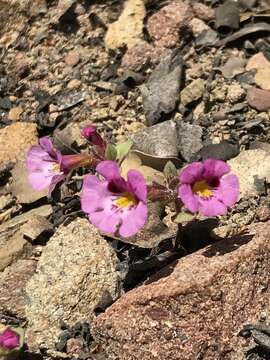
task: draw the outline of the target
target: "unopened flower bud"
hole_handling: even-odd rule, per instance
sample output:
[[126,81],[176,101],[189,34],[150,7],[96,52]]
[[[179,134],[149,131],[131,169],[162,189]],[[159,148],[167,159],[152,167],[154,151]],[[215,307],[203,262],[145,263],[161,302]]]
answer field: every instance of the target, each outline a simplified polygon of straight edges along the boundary
[[101,136],[97,131],[95,126],[91,125],[89,125],[82,130],[82,135],[92,144],[98,147],[105,149],[106,147],[106,143]]

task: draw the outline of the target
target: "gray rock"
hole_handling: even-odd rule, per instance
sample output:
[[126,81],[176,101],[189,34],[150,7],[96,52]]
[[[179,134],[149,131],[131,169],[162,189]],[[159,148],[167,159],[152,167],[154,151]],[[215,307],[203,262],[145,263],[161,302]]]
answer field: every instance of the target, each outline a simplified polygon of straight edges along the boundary
[[203,147],[199,152],[200,157],[204,160],[208,158],[213,158],[221,160],[226,161],[233,158],[239,154],[239,147],[237,144],[233,144],[227,141],[223,141],[218,144],[210,144]]
[[204,46],[209,44],[213,44],[216,41],[217,37],[217,32],[210,28],[209,30],[204,30],[200,35],[199,34],[195,40],[196,46],[200,46],[198,47]]
[[86,148],[87,144],[87,140],[81,135],[81,132],[84,126],[89,125],[89,121],[85,122],[68,124],[64,129],[60,130],[55,130],[54,135],[54,144],[56,148],[65,153],[70,153],[72,149],[77,148]]
[[246,60],[239,56],[237,57],[232,56],[232,57],[228,59],[224,66],[220,67],[220,70],[225,78],[228,79],[233,79],[236,75],[241,74],[245,71],[245,68]]
[[130,137],[133,142],[133,148],[137,150],[141,151],[154,156],[167,157],[178,157],[178,139],[177,128],[175,122],[171,120],[164,122],[141,130]]
[[240,185],[240,191],[241,197],[246,197],[255,196],[265,191],[265,182],[270,183],[270,154],[264,150],[260,149],[254,150],[246,150],[242,152],[235,158],[229,161],[229,165],[230,165],[234,173],[239,177]]
[[29,324],[27,334],[29,346],[34,349],[42,347],[52,350],[60,332],[59,324],[60,320],[72,324],[82,319],[92,322],[95,308],[100,307],[104,308],[117,298],[121,292],[120,279],[118,271],[118,260],[114,252],[93,226],[85,219],[76,219],[67,226],[61,226],[45,247],[38,263],[37,272],[31,279],[27,285],[26,290],[29,302],[26,308],[26,313]]
[[202,147],[203,146],[202,141],[202,136],[203,132],[201,127],[198,125],[194,125],[187,123],[182,122],[178,124],[178,133],[179,141],[178,148],[181,155],[188,162],[192,160],[195,155]]
[[186,161],[190,161],[194,156],[202,147],[202,130],[200,126],[181,122],[176,123],[172,119],[141,130],[130,136],[133,143],[133,149],[154,156],[167,158],[171,157],[177,158],[180,151],[182,156]]
[[182,69],[182,59],[178,52],[174,52],[163,59],[163,61],[158,65],[149,78],[148,82],[144,85],[141,86],[141,90],[146,119],[149,125],[152,125],[158,122],[161,118],[163,114],[168,114],[174,110],[178,101],[178,95],[180,90],[180,86]]

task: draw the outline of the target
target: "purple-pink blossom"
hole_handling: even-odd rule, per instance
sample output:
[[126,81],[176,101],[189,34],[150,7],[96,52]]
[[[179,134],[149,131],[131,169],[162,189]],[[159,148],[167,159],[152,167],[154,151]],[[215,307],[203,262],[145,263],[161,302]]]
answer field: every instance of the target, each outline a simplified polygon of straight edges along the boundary
[[179,175],[180,185],[178,189],[178,196],[182,201],[188,210],[193,213],[199,212],[205,216],[216,216],[226,214],[228,208],[232,207],[239,200],[239,182],[237,176],[231,173],[231,169],[227,163],[223,161],[214,159],[208,159],[202,162],[195,162],[185,167]]
[[46,188],[49,188],[49,194],[53,191],[57,183],[63,181],[68,173],[74,168],[88,164],[91,162],[91,156],[84,154],[66,155],[62,155],[61,152],[54,148],[51,140],[47,137],[39,138],[39,144],[32,146],[28,152],[26,161],[28,172],[29,172],[28,179],[33,189],[39,191]]
[[97,131],[95,126],[93,125],[88,125],[87,127],[83,128],[82,133],[82,134],[91,144],[101,148],[104,149],[106,148],[106,143],[101,136]]
[[4,348],[2,349],[10,350],[14,349],[20,346],[20,336],[16,332],[9,328],[7,328],[1,333],[0,334],[0,347]]
[[88,214],[90,222],[103,232],[109,234],[114,234],[118,232],[123,237],[129,237],[134,235],[142,228],[146,221],[148,212],[146,203],[147,195],[147,188],[145,180],[142,174],[136,170],[129,170],[127,176],[127,180],[121,177],[120,173],[120,169],[117,163],[113,161],[107,160],[98,164],[96,171],[104,178],[92,175],[87,175],[84,180],[81,198],[81,202],[83,211]]

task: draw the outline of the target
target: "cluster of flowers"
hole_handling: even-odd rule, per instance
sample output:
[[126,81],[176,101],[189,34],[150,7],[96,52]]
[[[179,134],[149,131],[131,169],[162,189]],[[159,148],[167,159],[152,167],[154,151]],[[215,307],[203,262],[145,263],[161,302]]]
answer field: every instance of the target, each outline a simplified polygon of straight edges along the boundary
[[123,158],[119,159],[108,156],[110,147],[93,126],[89,126],[83,129],[82,134],[92,146],[91,154],[83,154],[63,155],[55,148],[48,137],[41,138],[38,145],[33,146],[28,152],[27,159],[27,166],[29,174],[29,181],[35,190],[49,189],[50,195],[57,184],[65,179],[70,172],[79,167],[89,167],[95,171],[95,175],[89,174],[84,177],[81,195],[81,203],[82,209],[88,216],[90,222],[103,232],[109,234],[118,234],[122,237],[129,237],[135,235],[144,225],[147,219],[148,210],[147,205],[148,200],[154,201],[158,199],[173,198],[178,204],[177,209],[185,209],[193,214],[199,213],[208,217],[223,215],[238,201],[239,193],[239,185],[238,178],[232,173],[228,164],[220,160],[210,159],[200,162],[195,162],[186,166],[178,173],[172,171],[168,178],[167,185],[155,184],[147,185],[143,175],[139,171],[132,169],[128,171],[126,179],[121,176],[121,162]]

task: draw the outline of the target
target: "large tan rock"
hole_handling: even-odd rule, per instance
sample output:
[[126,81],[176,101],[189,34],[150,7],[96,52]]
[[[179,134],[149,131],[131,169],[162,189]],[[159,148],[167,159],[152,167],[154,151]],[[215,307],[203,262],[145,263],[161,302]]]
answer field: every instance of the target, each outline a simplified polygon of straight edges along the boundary
[[265,192],[265,182],[270,183],[270,156],[269,152],[262,149],[243,150],[239,155],[232,159],[228,162],[233,172],[238,176],[240,184],[240,196],[248,198],[254,196],[261,194]]
[[92,327],[92,332],[96,340],[100,342],[107,353],[108,359],[127,360],[193,360],[197,359],[212,360],[239,360],[244,358],[242,350],[243,341],[237,334],[244,324],[258,321],[261,315],[269,310],[270,302],[269,274],[270,262],[270,222],[251,227],[248,233],[242,236],[226,239],[172,263],[142,285],[126,294],[97,318]]
[[0,129],[0,166],[10,161],[15,161],[18,157],[22,157],[33,144],[37,143],[38,139],[37,134],[37,128],[36,124],[30,123],[18,122]]
[[125,46],[129,47],[133,46],[136,41],[143,38],[143,31],[144,23],[143,23],[146,12],[145,6],[143,0],[127,0],[124,9],[122,13],[117,21],[109,25],[108,30],[105,37],[105,43],[107,48],[112,49],[116,49]]

